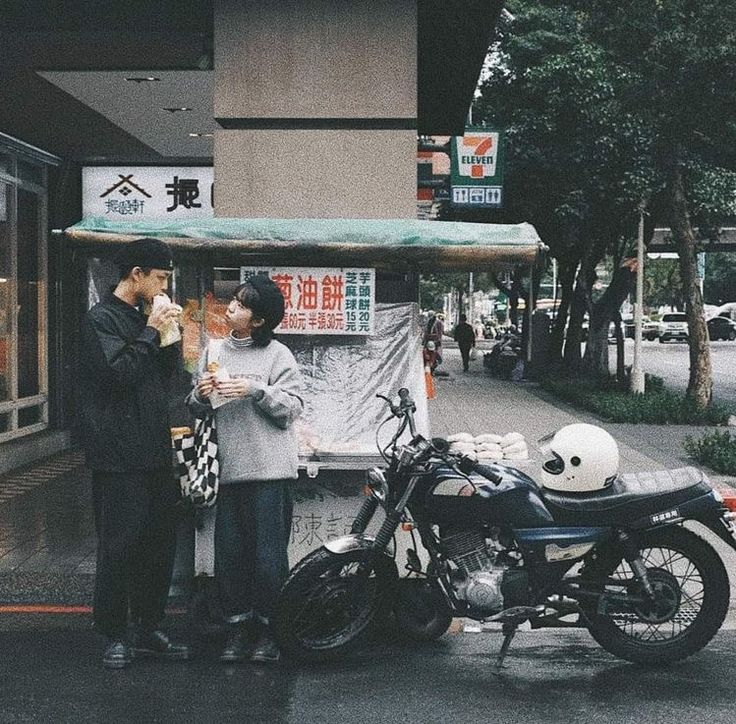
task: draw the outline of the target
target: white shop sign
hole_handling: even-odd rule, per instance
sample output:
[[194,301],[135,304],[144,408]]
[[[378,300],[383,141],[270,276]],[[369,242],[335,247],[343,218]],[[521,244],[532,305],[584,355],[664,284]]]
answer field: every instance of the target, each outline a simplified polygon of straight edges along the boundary
[[240,279],[244,280],[255,274],[268,274],[279,287],[285,299],[285,315],[283,321],[275,331],[279,334],[328,335],[373,335],[375,316],[375,269],[358,268],[278,267],[274,268],[258,267],[242,267]]
[[82,172],[82,212],[84,217],[99,216],[119,221],[161,218],[174,220],[213,217],[213,167],[127,167],[83,167]]

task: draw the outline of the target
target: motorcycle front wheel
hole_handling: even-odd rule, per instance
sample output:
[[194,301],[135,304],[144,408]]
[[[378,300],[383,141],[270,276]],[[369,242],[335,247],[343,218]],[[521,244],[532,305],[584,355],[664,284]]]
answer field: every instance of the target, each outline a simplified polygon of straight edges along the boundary
[[280,592],[274,623],[274,634],[281,649],[286,655],[305,661],[326,661],[344,656],[362,643],[372,626],[385,620],[390,608],[397,576],[396,566],[393,560],[383,555],[379,557],[372,571],[361,571],[361,565],[370,553],[364,549],[335,554],[323,547],[306,556],[292,571]]
[[[607,602],[602,608],[594,604],[586,612],[590,634],[605,649],[617,657],[633,662],[651,665],[662,665],[686,658],[704,647],[720,629],[727,613],[729,602],[729,582],[726,570],[716,551],[700,537],[683,527],[678,526],[650,532],[641,542],[640,553],[655,593],[654,601],[624,603]],[[629,564],[619,557],[605,559],[605,554],[584,572],[584,576],[595,581],[595,587],[610,594],[628,596],[642,601],[643,591]]]

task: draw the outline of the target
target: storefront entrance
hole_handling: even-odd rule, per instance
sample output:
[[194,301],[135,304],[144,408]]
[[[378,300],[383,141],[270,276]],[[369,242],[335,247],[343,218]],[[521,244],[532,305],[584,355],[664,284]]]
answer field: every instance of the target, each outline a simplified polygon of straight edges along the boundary
[[48,425],[47,300],[48,286],[47,257],[47,164],[54,158],[0,134],[0,443],[15,438],[45,429]]

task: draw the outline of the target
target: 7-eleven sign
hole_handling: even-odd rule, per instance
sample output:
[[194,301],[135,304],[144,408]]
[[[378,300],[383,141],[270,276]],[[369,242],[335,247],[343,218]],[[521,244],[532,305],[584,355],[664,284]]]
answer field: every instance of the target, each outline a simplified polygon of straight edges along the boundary
[[459,175],[475,179],[481,179],[495,176],[498,154],[499,134],[494,132],[486,135],[481,135],[474,133],[455,138]]
[[455,206],[463,207],[500,208],[503,204],[503,171],[504,157],[502,132],[489,129],[488,128],[465,128],[465,134],[461,137],[453,137],[451,147],[451,203]]

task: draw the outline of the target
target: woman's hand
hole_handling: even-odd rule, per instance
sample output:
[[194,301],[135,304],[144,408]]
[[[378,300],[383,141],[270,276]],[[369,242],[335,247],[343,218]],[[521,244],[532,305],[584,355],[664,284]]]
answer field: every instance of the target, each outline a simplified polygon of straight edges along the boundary
[[215,388],[215,376],[211,373],[205,373],[200,379],[197,384],[197,393],[200,398],[207,399]]
[[216,384],[216,389],[219,394],[227,398],[243,398],[249,394],[251,387],[250,383],[247,378],[234,378],[228,380],[218,381]]

